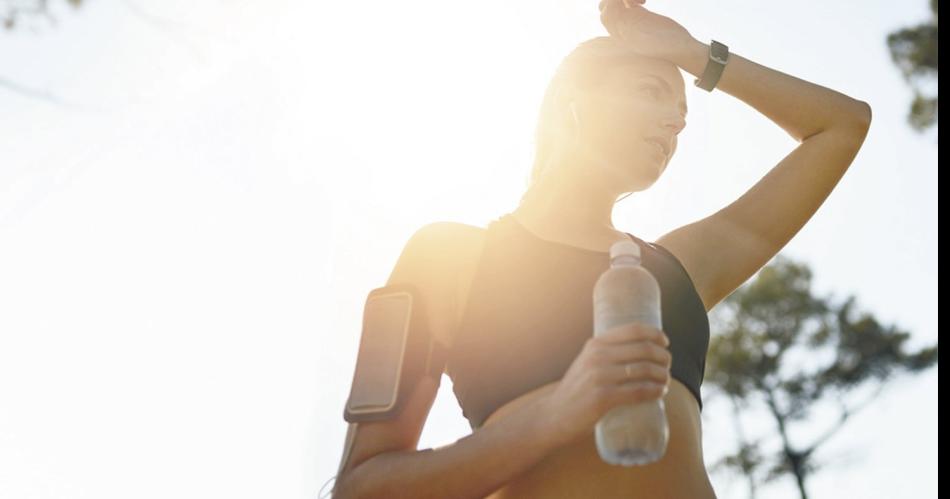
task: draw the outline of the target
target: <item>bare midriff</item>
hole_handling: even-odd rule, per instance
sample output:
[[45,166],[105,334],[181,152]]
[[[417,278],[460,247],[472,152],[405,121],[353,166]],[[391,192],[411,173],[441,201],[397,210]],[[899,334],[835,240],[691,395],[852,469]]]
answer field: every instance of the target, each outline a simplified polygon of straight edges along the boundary
[[[716,499],[706,471],[702,454],[701,418],[697,402],[689,390],[678,380],[671,378],[669,391],[664,398],[670,433],[666,452],[660,460],[647,465],[627,467],[608,464],[598,455],[592,427],[590,434],[558,448],[529,470],[490,495],[486,499],[542,498],[547,499],[615,498],[684,499]],[[502,418],[506,413],[547,393],[556,386],[556,382],[542,386],[507,403],[494,411],[484,423],[487,427]]]

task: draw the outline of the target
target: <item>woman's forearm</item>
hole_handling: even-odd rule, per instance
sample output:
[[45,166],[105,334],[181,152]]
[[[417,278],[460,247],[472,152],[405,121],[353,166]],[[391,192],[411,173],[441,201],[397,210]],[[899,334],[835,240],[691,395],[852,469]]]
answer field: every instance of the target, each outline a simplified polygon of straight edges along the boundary
[[[748,104],[770,119],[799,142],[832,126],[868,123],[870,119],[870,107],[865,102],[855,99],[836,91],[763,66],[740,56],[730,50],[728,61],[715,88],[735,97]],[[693,39],[671,57],[672,62],[698,78],[702,75],[708,59],[709,45]]]
[[541,398],[521,407],[496,421],[449,445],[421,451],[389,452],[377,455],[360,464],[345,475],[334,499],[381,498],[449,498],[470,499],[483,498],[532,467],[565,442],[564,438],[556,432],[556,413],[550,410]]

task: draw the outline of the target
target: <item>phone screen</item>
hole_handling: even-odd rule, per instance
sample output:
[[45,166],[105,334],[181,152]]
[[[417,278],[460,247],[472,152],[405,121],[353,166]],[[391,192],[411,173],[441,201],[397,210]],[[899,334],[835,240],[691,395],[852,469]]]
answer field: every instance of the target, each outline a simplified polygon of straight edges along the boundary
[[364,307],[363,328],[353,383],[348,403],[350,412],[356,413],[368,411],[375,412],[389,409],[395,404],[398,392],[398,386],[407,344],[409,323],[412,306],[412,295],[407,292],[396,292],[369,298]]

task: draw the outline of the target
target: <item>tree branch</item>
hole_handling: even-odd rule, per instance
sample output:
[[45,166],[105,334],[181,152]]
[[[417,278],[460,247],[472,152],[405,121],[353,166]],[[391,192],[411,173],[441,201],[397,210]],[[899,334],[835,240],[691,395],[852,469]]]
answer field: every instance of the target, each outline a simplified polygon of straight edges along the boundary
[[24,96],[49,102],[49,103],[61,106],[68,106],[70,105],[57,96],[46,90],[40,90],[21,85],[0,76],[0,87],[6,88],[6,89]]
[[744,454],[749,445],[740,421],[741,411],[738,400],[735,396],[729,396],[733,409],[733,420],[735,425],[735,429],[740,443],[740,452],[742,471],[745,473],[749,489],[749,499],[755,499],[756,495],[756,485],[754,473],[754,468],[761,464],[760,462],[752,463],[746,461]]
[[842,409],[839,419],[835,425],[808,447],[804,454],[811,455],[816,449],[827,441],[841,429],[851,416],[856,414],[870,405],[882,392],[885,386],[882,382],[868,399],[850,408],[846,407],[844,403],[841,403]]

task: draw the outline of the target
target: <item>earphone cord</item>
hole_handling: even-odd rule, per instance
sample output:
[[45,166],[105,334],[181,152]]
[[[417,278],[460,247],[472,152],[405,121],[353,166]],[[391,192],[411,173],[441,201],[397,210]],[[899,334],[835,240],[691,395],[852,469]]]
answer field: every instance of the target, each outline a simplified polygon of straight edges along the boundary
[[327,496],[322,495],[324,488],[330,480],[334,480],[333,488],[330,490],[331,498],[333,493],[335,493],[338,482],[335,480],[340,474],[348,462],[354,441],[355,433],[358,422],[352,422],[348,427],[344,445],[344,452],[337,473],[326,482],[323,485],[318,493],[318,499],[322,499]]

